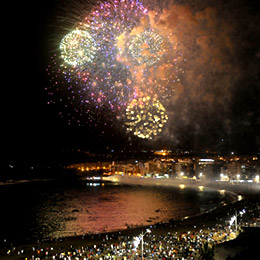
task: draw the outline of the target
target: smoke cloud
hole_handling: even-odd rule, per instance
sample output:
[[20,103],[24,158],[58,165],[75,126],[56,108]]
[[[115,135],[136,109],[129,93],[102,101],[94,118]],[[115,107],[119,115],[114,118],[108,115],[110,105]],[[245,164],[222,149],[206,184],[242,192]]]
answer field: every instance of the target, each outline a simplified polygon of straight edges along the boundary
[[[260,124],[259,109],[257,105],[259,96],[259,75],[260,61],[259,56],[260,48],[256,41],[256,37],[260,35],[259,24],[260,20],[252,6],[248,7],[246,2],[231,1],[227,3],[219,0],[217,4],[210,0],[207,6],[199,1],[183,1],[180,5],[177,1],[170,4],[160,12],[152,11],[150,15],[153,25],[161,34],[169,36],[170,42],[178,44],[178,48],[186,60],[182,65],[185,72],[181,77],[181,85],[177,86],[173,97],[170,103],[168,110],[170,120],[164,133],[164,138],[170,140],[173,144],[193,149],[215,149],[219,150],[236,149],[246,152],[248,149],[257,150],[257,140],[259,141],[257,130]],[[239,137],[239,146],[237,143]]]

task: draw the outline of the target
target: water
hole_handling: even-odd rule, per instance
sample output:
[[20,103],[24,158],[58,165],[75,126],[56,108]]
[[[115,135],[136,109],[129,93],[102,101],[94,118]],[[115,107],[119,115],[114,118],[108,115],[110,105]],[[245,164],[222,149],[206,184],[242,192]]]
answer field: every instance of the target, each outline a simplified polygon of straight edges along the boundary
[[32,182],[8,185],[0,185],[1,214],[0,223],[0,240],[6,238],[13,241],[23,242],[27,240],[34,241],[51,238],[85,234],[89,232],[100,232],[124,229],[129,225],[145,225],[167,220],[180,218],[199,214],[214,207],[219,206],[225,202],[229,202],[232,198],[226,194],[224,195],[219,192],[205,189],[202,191],[195,189],[181,189],[177,187],[163,187],[155,186],[151,187],[108,184],[92,184],[84,182],[46,181],[44,182]]

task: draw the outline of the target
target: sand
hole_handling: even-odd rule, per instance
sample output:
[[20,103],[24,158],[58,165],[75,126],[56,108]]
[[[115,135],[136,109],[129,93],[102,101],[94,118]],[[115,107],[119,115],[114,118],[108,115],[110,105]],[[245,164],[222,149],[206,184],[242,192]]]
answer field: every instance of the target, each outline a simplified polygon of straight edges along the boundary
[[[225,226],[226,221],[230,220],[235,211],[241,210],[245,207],[254,207],[254,202],[259,206],[260,199],[259,194],[254,194],[254,195],[246,193],[244,199],[236,201],[232,203],[194,217],[189,217],[179,220],[171,220],[168,222],[160,223],[150,226],[150,225],[122,230],[121,231],[95,234],[88,234],[80,236],[60,238],[58,239],[53,239],[39,243],[31,243],[23,245],[11,245],[16,248],[14,252],[9,255],[5,253],[13,248],[9,245],[4,245],[4,248],[0,249],[0,259],[14,260],[28,257],[29,260],[32,255],[36,255],[35,251],[32,248],[39,249],[53,248],[52,253],[57,252],[69,251],[70,247],[78,248],[102,244],[105,240],[108,243],[116,243],[123,237],[132,240],[134,236],[138,235],[147,228],[151,229],[153,234],[158,235],[163,235],[169,232],[175,233],[176,232],[180,233],[202,229],[207,231],[209,227],[214,227],[220,224]],[[22,255],[17,255],[20,250],[24,250]]]

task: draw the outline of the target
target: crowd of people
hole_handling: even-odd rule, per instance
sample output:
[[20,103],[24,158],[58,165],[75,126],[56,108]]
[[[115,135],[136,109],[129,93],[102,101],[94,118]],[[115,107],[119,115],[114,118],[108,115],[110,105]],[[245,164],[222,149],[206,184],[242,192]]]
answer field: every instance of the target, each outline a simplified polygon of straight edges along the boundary
[[46,259],[83,260],[96,259],[100,260],[125,259],[141,259],[143,251],[143,257],[147,259],[198,259],[207,243],[210,251],[215,244],[229,239],[231,230],[227,228],[223,229],[222,225],[218,225],[214,228],[210,228],[206,230],[197,230],[179,233],[177,232],[172,233],[170,232],[164,235],[156,235],[152,232],[143,236],[143,249],[142,251],[141,243],[136,247],[133,237],[119,234],[116,239],[118,242],[112,244],[111,240],[115,241],[114,235],[105,235],[102,240],[102,243],[98,245],[95,244],[90,246],[74,247],[72,244],[69,249],[65,251],[60,249],[56,249],[52,247],[44,248],[32,248],[32,255],[29,257],[24,255],[24,250],[17,251],[16,249],[7,251],[7,255],[15,254],[21,258],[19,259],[30,259],[35,260]]

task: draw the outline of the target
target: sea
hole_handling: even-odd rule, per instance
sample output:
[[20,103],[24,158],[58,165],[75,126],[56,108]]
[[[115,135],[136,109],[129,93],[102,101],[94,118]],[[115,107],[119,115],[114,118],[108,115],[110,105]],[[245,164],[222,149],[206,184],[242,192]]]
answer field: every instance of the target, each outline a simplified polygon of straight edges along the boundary
[[126,185],[115,183],[97,183],[75,180],[71,181],[65,180],[36,180],[32,181],[20,181],[12,183],[0,183],[0,200],[1,204],[0,229],[0,241],[11,241],[18,243],[34,242],[57,238],[118,230],[145,225],[150,225],[161,222],[180,219],[185,217],[198,215],[217,207],[227,204],[234,200],[233,195],[226,192],[204,188],[198,189],[198,188],[155,186]]

